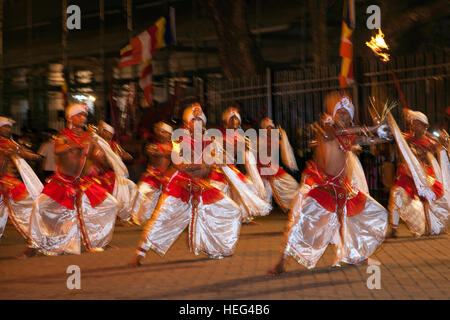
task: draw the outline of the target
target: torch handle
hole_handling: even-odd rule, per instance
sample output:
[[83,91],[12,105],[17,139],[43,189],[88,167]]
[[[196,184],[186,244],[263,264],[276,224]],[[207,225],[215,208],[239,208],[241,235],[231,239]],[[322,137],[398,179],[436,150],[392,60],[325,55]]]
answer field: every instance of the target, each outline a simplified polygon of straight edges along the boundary
[[392,76],[398,92],[403,108],[408,108],[408,106],[402,90],[401,89],[396,75],[392,67],[391,66],[390,71]]

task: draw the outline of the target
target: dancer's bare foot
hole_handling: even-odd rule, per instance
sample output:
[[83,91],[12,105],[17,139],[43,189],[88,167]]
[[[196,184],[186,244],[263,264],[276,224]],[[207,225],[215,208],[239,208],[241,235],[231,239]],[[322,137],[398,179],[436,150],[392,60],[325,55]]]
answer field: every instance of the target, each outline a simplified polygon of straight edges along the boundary
[[135,255],[132,261],[129,263],[128,264],[129,267],[138,267],[142,265],[143,256],[139,255]]
[[338,257],[336,256],[334,259],[332,264],[331,267],[340,267],[343,265],[341,265]]
[[284,261],[280,261],[277,265],[268,271],[268,274],[273,275],[277,275],[282,273],[286,271],[285,270]]
[[392,229],[390,233],[389,233],[387,237],[390,238],[396,238],[398,237],[397,233],[397,229]]
[[30,258],[37,255],[37,249],[33,248],[27,248],[22,254],[16,257],[17,259],[21,260],[25,259]]

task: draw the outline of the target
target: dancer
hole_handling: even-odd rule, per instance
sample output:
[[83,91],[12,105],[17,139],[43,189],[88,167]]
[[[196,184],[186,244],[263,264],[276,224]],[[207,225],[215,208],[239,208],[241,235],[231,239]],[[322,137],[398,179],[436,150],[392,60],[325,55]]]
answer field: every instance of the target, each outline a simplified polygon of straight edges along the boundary
[[[29,220],[33,205],[33,201],[39,194],[44,187],[34,172],[24,159],[31,160],[36,160],[41,157],[33,153],[24,147],[12,140],[11,135],[12,126],[15,122],[11,119],[4,117],[0,117],[0,238],[1,238],[5,228],[8,216],[18,232],[26,239],[28,238]],[[23,182],[15,176],[18,171]]]
[[135,224],[140,225],[145,225],[152,215],[163,189],[168,181],[168,170],[171,164],[171,160],[172,146],[171,137],[173,130],[171,126],[163,122],[159,122],[154,125],[154,130],[156,141],[152,142],[146,147],[146,151],[149,158],[149,161],[146,172],[142,176],[138,185],[138,190],[134,198],[131,212],[131,216]]
[[[238,109],[230,107],[224,111],[222,118],[223,122],[223,127],[218,128],[222,132],[223,144],[222,150],[225,164],[214,166],[209,178],[211,184],[232,198],[241,208],[242,222],[246,224],[253,223],[253,219],[257,216],[264,216],[270,213],[271,209],[271,205],[265,200],[264,185],[257,171],[256,165],[255,161],[252,161],[253,154],[250,153],[249,144],[245,139],[242,130],[240,130],[241,118]],[[248,173],[254,179],[250,179],[239,170],[236,166],[238,158],[244,160]],[[245,148],[240,148],[240,143]],[[256,180],[254,173],[256,171]]]
[[[391,190],[389,205],[391,230],[390,237],[396,237],[400,217],[405,221],[408,228],[416,237],[423,235],[434,235],[446,232],[450,211],[449,204],[445,196],[440,166],[434,157],[438,150],[438,144],[426,135],[429,124],[425,114],[407,109],[406,113],[411,130],[402,135],[399,130],[393,118],[389,118],[402,158],[398,168],[396,181],[394,186]],[[446,155],[444,151],[441,155],[441,162]],[[446,180],[445,184],[450,183]]]
[[[185,130],[181,142],[173,151],[172,158],[176,171],[171,177],[160,198],[152,217],[148,222],[145,228],[142,239],[130,266],[139,266],[150,248],[159,254],[163,256],[185,228],[189,225],[189,243],[191,251],[196,255],[201,252],[207,254],[210,258],[217,259],[232,255],[238,239],[241,224],[239,207],[231,199],[218,189],[211,186],[206,179],[210,172],[212,166],[205,163],[203,153],[209,143],[203,139],[202,132],[206,124],[206,118],[199,103],[196,103],[185,109],[183,116]],[[178,159],[183,156],[184,162],[174,161],[174,156]],[[194,152],[187,152],[188,148]]]
[[38,249],[47,255],[55,255],[64,253],[75,254],[81,254],[81,240],[88,251],[103,251],[111,241],[118,208],[118,201],[91,177],[86,174],[90,171],[92,164],[104,160],[104,151],[93,133],[84,130],[88,112],[86,106],[81,104],[71,104],[66,111],[66,116],[68,123],[68,129],[62,130],[55,143],[56,171],[44,188],[41,194],[35,202],[30,221],[30,229],[29,233],[31,241],[28,249],[24,252],[23,257],[27,257],[35,255]]
[[[131,212],[134,198],[137,192],[137,187],[135,183],[128,179],[118,179],[105,153],[104,158],[100,161],[96,161],[96,165],[92,167],[90,174],[93,177],[99,180],[101,184],[110,194],[114,196],[119,203],[120,207],[118,215],[119,220],[123,222],[129,223],[131,216]],[[122,160],[128,161],[134,158],[127,152],[115,141],[113,139],[115,131],[113,127],[101,120],[98,127],[98,135],[107,142],[113,152],[118,155],[121,167],[126,171],[124,175],[128,176],[128,172],[125,165]]]
[[[368,194],[360,190],[357,181],[364,180],[364,177],[354,177],[363,174],[362,170],[357,170],[351,148],[359,141],[357,134],[378,128],[352,128],[351,124],[354,116],[354,108],[349,98],[337,93],[333,93],[328,96],[326,100],[327,109],[331,111],[334,117],[328,116],[320,128],[322,133],[318,137],[314,158],[303,172],[302,183],[297,193],[292,206],[286,239],[285,248],[277,265],[268,272],[274,274],[283,272],[287,256],[292,256],[298,263],[313,269],[329,244],[334,244],[338,247],[333,265],[338,267],[340,262],[355,264],[366,261],[370,264],[378,262],[369,258],[384,239],[388,225],[388,212]],[[383,136],[383,128],[379,134]]]
[[[292,201],[299,186],[297,181],[277,164],[272,161],[265,163],[262,160],[261,155],[259,155],[258,162],[259,171],[265,187],[266,193],[266,199],[270,204],[273,196],[276,202],[283,211],[286,212],[291,208]],[[293,171],[298,170],[294,155],[285,131],[279,127],[281,135],[280,141],[281,157],[284,164]],[[268,159],[272,159],[271,132],[275,127],[273,120],[269,118],[266,118],[261,121],[261,129],[267,130],[267,135],[261,136],[260,135],[258,151],[267,150]]]

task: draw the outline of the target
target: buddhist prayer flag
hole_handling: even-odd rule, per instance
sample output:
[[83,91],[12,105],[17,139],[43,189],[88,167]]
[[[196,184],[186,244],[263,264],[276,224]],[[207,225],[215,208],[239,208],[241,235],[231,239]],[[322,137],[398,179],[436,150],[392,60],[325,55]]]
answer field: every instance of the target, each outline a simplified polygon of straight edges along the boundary
[[151,99],[152,85],[151,79],[152,71],[152,64],[151,60],[148,60],[141,65],[141,70],[139,84],[144,93],[144,95],[150,107],[152,104],[152,97]]
[[152,71],[152,57],[159,49],[176,43],[175,24],[175,13],[174,8],[170,8],[169,14],[167,16],[159,18],[154,24],[136,37],[130,40],[129,44],[121,50],[119,68],[127,67],[137,64],[141,64],[141,70],[139,84],[144,93],[146,99],[149,105],[152,105],[151,93],[152,89],[151,79]]
[[147,63],[147,61],[152,59],[152,57],[158,49],[165,47],[169,45],[175,44],[176,40],[175,27],[175,18],[174,9],[171,7],[170,12],[167,16],[159,18],[156,23],[137,36],[131,39],[129,44],[122,49],[120,53],[120,57],[119,68],[126,67],[141,63]]
[[353,67],[353,32],[355,28],[355,13],[354,0],[346,0],[344,3],[344,10],[342,26],[340,49],[341,63],[341,68],[339,78],[341,89],[350,85],[354,82]]

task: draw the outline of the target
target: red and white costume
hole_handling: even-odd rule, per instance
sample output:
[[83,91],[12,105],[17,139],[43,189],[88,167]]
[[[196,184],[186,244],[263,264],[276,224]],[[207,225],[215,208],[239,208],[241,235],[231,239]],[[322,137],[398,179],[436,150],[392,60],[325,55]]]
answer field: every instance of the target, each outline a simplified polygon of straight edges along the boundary
[[310,161],[303,173],[301,185],[293,202],[288,227],[286,247],[284,253],[291,256],[301,264],[313,269],[329,244],[335,244],[337,248],[336,265],[340,262],[355,264],[362,262],[369,258],[384,240],[388,225],[388,211],[367,193],[363,192],[357,181],[362,172],[357,172],[354,162],[356,157],[352,153],[351,148],[355,141],[356,136],[339,136],[338,140],[341,150],[346,153],[346,160],[343,168],[334,176],[328,174],[314,162]]
[[[75,254],[81,254],[81,241],[89,251],[97,251],[109,244],[112,238],[114,227],[119,206],[117,200],[91,176],[69,176],[62,173],[58,169],[45,186],[40,196],[36,199],[30,221],[30,228],[29,233],[32,246],[41,250],[44,254],[55,255],[64,253]],[[61,130],[61,138],[70,140],[80,146],[87,145],[91,134],[86,131],[83,136],[77,136],[69,129]],[[87,111],[76,105],[68,109],[68,119],[74,114]],[[87,159],[88,148],[85,146],[81,160],[83,163],[81,167],[82,172]]]
[[[112,159],[107,156],[107,160],[117,162],[125,176],[122,179],[115,174],[114,168],[111,168],[111,165],[107,165],[108,169],[93,167],[89,175],[98,180],[102,186],[112,195],[114,196],[119,203],[120,208],[117,216],[122,220],[126,221],[130,219],[134,198],[137,192],[137,187],[135,183],[128,178],[127,180],[128,172],[120,157],[120,153],[121,147],[117,142],[112,140],[108,142],[104,140],[108,144],[110,148],[117,156]],[[106,123],[102,121],[99,126],[99,130],[105,130],[113,134],[115,133],[114,128]]]
[[[166,168],[157,168],[149,166],[146,171],[142,176],[138,184],[137,191],[134,198],[131,213],[131,215],[133,222],[139,225],[145,225],[146,223],[151,217],[161,195],[163,190],[167,183],[169,178]],[[171,153],[171,145],[160,143],[154,143],[154,146],[164,153]]]
[[[240,206],[243,223],[250,221],[255,217],[268,215],[272,208],[270,204],[260,196],[257,189],[252,180],[245,175],[232,163],[228,163],[221,167],[214,168],[209,177],[210,183],[230,197]],[[222,133],[225,144],[225,149],[238,150],[237,143],[244,143],[244,137],[237,131],[231,132],[222,128],[218,128]],[[229,108],[224,112],[223,119],[226,124],[231,117],[236,116],[241,121],[240,116],[236,108]],[[248,149],[245,153],[247,169],[249,164],[248,156],[250,156]],[[227,162],[235,162],[235,158],[231,159],[227,155]]]
[[[136,253],[144,257],[146,252],[151,249],[163,256],[181,233],[189,226],[189,243],[191,251],[196,255],[201,252],[206,254],[211,258],[221,258],[233,254],[238,239],[241,224],[239,207],[231,199],[218,189],[212,186],[207,180],[193,177],[185,172],[177,170],[171,175],[160,197],[156,208],[151,218],[148,222],[144,230],[143,238]],[[195,114],[206,122],[206,118],[199,105],[195,105],[186,109],[183,118],[187,124]],[[182,143],[190,143],[193,149],[194,139],[184,135]],[[206,146],[208,142],[202,141],[202,151]]]
[[[0,174],[0,239],[3,234],[8,218],[8,217],[20,234],[26,239],[28,238],[29,224],[30,215],[33,207],[34,200],[42,190],[43,186],[39,179],[25,160],[17,156],[11,156],[12,160],[24,183],[13,175],[7,172],[6,168],[0,168],[3,174]],[[8,148],[17,144],[10,139],[0,138],[0,150]],[[14,122],[8,118],[0,117],[0,126],[5,125],[12,125]],[[2,165],[7,165],[5,161]]]
[[[398,167],[396,183],[392,189],[389,204],[389,210],[391,214],[391,222],[394,229],[398,224],[400,216],[405,221],[409,229],[414,235],[419,236],[426,234],[440,234],[446,230],[448,223],[450,211],[449,203],[447,200],[443,183],[448,185],[448,181],[442,181],[449,178],[441,174],[441,169],[438,163],[432,154],[434,149],[434,144],[428,137],[424,136],[420,139],[416,139],[412,133],[401,134],[395,123],[394,125],[393,132],[404,160]],[[428,125],[428,121],[425,115],[419,112],[409,111],[408,114],[411,121],[415,119],[420,121]],[[428,161],[418,161],[414,152],[415,149],[420,149],[427,154]],[[445,152],[441,152],[441,161],[444,169],[444,164],[449,162]],[[423,197],[421,201],[419,196]]]
[[[266,199],[270,204],[273,197],[282,210],[286,212],[291,208],[292,202],[299,187],[299,183],[280,166],[276,166],[271,162],[267,164],[263,164],[258,160],[258,169],[264,184],[266,193]],[[287,155],[291,156],[290,157],[291,168],[295,170],[296,166],[295,159],[288,150],[290,145],[287,139],[286,133],[282,130],[281,155],[284,163]],[[266,130],[268,126],[275,128],[272,119],[266,118],[261,121],[261,128]],[[264,144],[267,142],[260,138],[259,144]],[[263,168],[266,170],[261,170]]]

